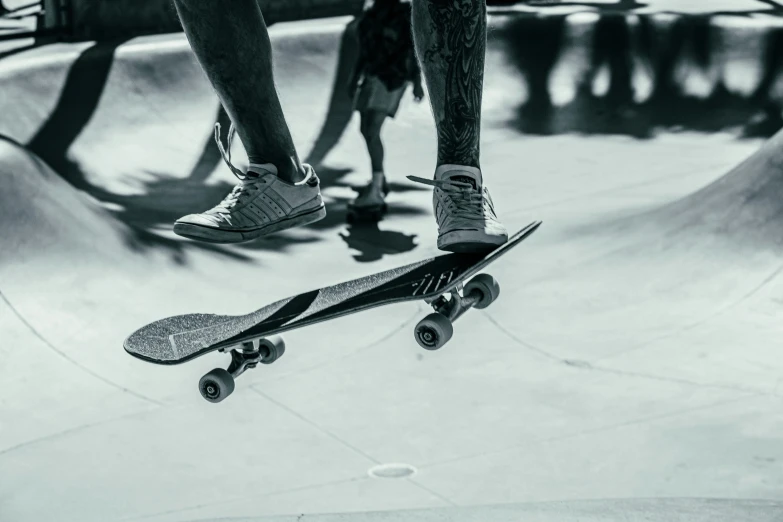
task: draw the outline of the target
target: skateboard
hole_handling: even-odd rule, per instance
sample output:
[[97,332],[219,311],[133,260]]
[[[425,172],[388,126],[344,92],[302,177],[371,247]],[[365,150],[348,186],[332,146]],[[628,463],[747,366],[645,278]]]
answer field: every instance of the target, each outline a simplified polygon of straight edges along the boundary
[[205,399],[214,403],[222,401],[234,391],[236,377],[259,364],[271,364],[285,354],[285,343],[280,333],[388,304],[422,300],[432,306],[434,312],[422,319],[414,329],[414,337],[421,347],[428,350],[436,350],[444,346],[453,335],[453,323],[471,308],[484,309],[497,299],[500,289],[498,282],[488,274],[476,274],[535,232],[542,223],[537,220],[517,232],[503,245],[485,254],[444,254],[400,267],[283,299],[245,315],[187,314],[158,320],[132,333],[124,342],[124,349],[132,356],[151,363],[165,365],[179,364],[213,351],[228,352],[232,360],[227,369],[217,368],[204,375],[199,382],[199,390]]

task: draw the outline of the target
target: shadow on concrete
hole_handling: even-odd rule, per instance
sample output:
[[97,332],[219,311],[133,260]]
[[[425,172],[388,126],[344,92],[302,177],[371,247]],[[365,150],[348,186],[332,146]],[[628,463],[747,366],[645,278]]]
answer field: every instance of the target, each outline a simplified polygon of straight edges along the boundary
[[348,96],[346,87],[354,66],[358,57],[358,42],[355,31],[357,23],[355,19],[348,24],[342,36],[339,48],[339,55],[327,114],[311,150],[304,161],[316,167],[320,176],[322,176],[320,167],[324,159],[337,144],[344,133],[353,115],[353,100]]
[[352,257],[358,262],[375,262],[388,255],[395,255],[411,251],[417,247],[415,240],[417,236],[394,230],[379,230],[379,223],[367,223],[365,224],[348,225],[345,232],[341,232],[340,236],[348,247],[359,252]]
[[[564,52],[567,16],[519,16],[492,33],[506,49],[507,59],[527,81],[528,97],[517,109],[515,118],[507,123],[522,134],[547,135],[567,133],[602,134],[620,134],[642,139],[652,138],[660,130],[686,130],[711,133],[738,128],[744,136],[769,137],[781,127],[781,104],[772,98],[773,85],[783,71],[783,34],[779,28],[770,28],[764,35],[764,77],[750,96],[741,96],[729,91],[720,77],[708,96],[699,97],[686,94],[677,75],[677,67],[685,64],[696,72],[705,72],[715,65],[711,16],[690,16],[678,18],[663,38],[652,17],[641,15],[635,23],[623,14],[606,14],[598,19],[587,42],[590,46],[588,70],[577,85],[574,100],[556,107],[549,86],[553,71]],[[649,70],[652,83],[651,94],[642,101],[634,100],[633,71],[634,60]],[[609,90],[599,95],[593,94],[593,84],[598,74],[609,70]]]
[[113,193],[90,183],[79,165],[68,159],[67,152],[94,114],[107,80],[116,50],[125,40],[97,44],[83,52],[70,69],[56,107],[48,119],[28,142],[26,148],[48,165],[74,187],[88,194],[104,204],[109,203],[109,211],[128,226],[129,234],[125,239],[128,247],[135,251],[161,247],[168,251],[176,262],[185,263],[184,250],[189,247],[215,252],[240,260],[250,259],[235,250],[216,245],[181,241],[159,235],[154,229],[163,223],[170,225],[173,220],[183,215],[184,208],[193,208],[194,203],[215,204],[230,190],[229,186],[204,186],[197,177],[209,158],[198,164],[194,176],[198,185],[194,191],[194,181],[174,179],[164,174],[153,176],[156,180],[147,185],[145,194],[127,196]]
[[[68,151],[94,114],[110,73],[116,50],[125,40],[95,44],[83,52],[70,69],[57,106],[49,118],[29,142],[27,148],[44,161],[74,187],[105,203],[112,214],[130,227],[134,234],[127,242],[134,250],[161,247],[176,253],[175,260],[184,262],[183,249],[191,247],[205,249],[239,259],[246,258],[241,250],[262,250],[281,251],[294,244],[317,241],[317,238],[304,238],[283,234],[229,247],[205,244],[161,236],[159,231],[169,229],[175,220],[197,209],[206,209],[218,204],[233,187],[230,183],[205,184],[207,180],[222,161],[211,131],[206,135],[203,149],[187,178],[174,177],[164,172],[145,172],[146,181],[141,194],[115,194],[90,182],[78,164],[68,159]],[[351,100],[344,92],[356,55],[355,39],[350,27],[343,36],[329,110],[315,144],[306,161],[319,164],[339,140],[350,120],[353,112]],[[326,198],[327,218],[306,228],[322,232],[344,226],[347,199]],[[339,186],[354,188],[341,180],[352,170],[321,165],[317,171],[324,187]],[[230,118],[222,107],[217,108],[216,118],[225,133],[230,125]],[[427,209],[416,209],[402,205],[390,214],[425,214]],[[422,190],[393,183],[392,190]],[[380,255],[365,249],[365,258]],[[367,231],[363,237],[372,245]],[[380,233],[379,237],[388,237],[388,233]]]
[[126,40],[121,40],[113,42],[97,44],[84,51],[73,64],[69,71],[56,107],[48,119],[28,142],[28,149],[37,155],[66,180],[77,188],[104,200],[112,195],[104,193],[89,183],[79,166],[69,160],[67,156],[68,151],[94,114],[107,81],[116,49]]
[[[520,134],[549,135],[564,133],[618,134],[646,140],[662,129],[716,132],[740,127],[746,136],[769,137],[782,126],[780,106],[770,95],[783,70],[783,31],[772,28],[764,34],[764,75],[752,96],[740,97],[719,84],[707,98],[686,97],[676,77],[676,66],[686,60],[692,69],[708,69],[713,61],[710,16],[688,16],[677,19],[663,40],[652,17],[640,15],[634,24],[618,9],[632,10],[642,3],[620,2],[599,17],[585,44],[590,46],[588,72],[578,85],[574,100],[556,107],[549,86],[554,68],[564,52],[567,16],[510,16],[503,25],[490,31],[491,45],[503,47],[506,59],[527,81],[528,99],[513,111],[512,120],[500,124],[517,130]],[[56,108],[28,144],[28,148],[76,188],[105,203],[115,217],[130,226],[136,235],[130,241],[136,249],[161,247],[179,252],[188,247],[207,249],[239,258],[243,249],[283,251],[288,245],[318,240],[283,234],[234,248],[183,241],[161,235],[179,216],[217,204],[231,189],[230,183],[205,184],[222,159],[213,141],[212,129],[205,129],[204,147],[189,176],[180,179],[163,172],[146,173],[154,180],[146,183],[142,195],[120,195],[91,184],[79,166],[68,159],[68,150],[95,113],[113,63],[115,51],[125,40],[93,45],[78,58],[70,69]],[[353,24],[349,24],[342,36],[329,105],[325,119],[305,161],[316,166],[324,187],[353,187],[343,180],[352,170],[322,165],[324,159],[339,141],[352,117],[352,104],[344,89],[357,53]],[[359,234],[361,245],[393,245],[377,249],[362,247],[358,260],[371,260],[408,247],[408,235],[371,229],[349,232],[349,237]],[[320,233],[344,227],[347,199],[327,197],[327,218],[307,228]],[[643,102],[634,101],[633,61],[645,63],[652,72],[652,94]],[[591,84],[601,70],[609,70],[609,89],[600,96],[593,94]],[[426,215],[430,209],[394,205],[390,215]],[[216,118],[226,130],[230,122],[224,110],[218,107]],[[423,190],[403,184],[394,184],[394,191]]]

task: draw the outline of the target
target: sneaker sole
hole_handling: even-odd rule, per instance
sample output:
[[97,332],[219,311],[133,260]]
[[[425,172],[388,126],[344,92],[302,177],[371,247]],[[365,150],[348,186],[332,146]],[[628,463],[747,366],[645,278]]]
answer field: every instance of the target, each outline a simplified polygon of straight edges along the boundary
[[439,236],[437,243],[439,250],[455,253],[486,253],[493,250],[506,243],[508,240],[508,235],[498,236],[492,236],[481,232],[468,230],[455,230]]
[[222,244],[239,243],[248,241],[272,234],[280,231],[307,225],[318,221],[326,217],[326,208],[322,206],[312,211],[272,223],[261,228],[246,230],[224,230],[196,224],[176,222],[172,230],[178,235],[186,238],[203,242]]

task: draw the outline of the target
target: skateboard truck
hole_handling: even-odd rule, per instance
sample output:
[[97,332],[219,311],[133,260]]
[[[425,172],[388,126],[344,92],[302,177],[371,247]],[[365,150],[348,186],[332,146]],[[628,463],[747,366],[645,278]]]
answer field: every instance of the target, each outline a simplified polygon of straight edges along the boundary
[[230,349],[231,361],[227,369],[217,368],[204,375],[199,382],[199,389],[202,395],[207,401],[215,403],[222,401],[234,391],[236,379],[247,370],[255,368],[259,364],[271,364],[281,357],[285,352],[285,342],[281,336],[273,336],[256,340],[245,341],[237,348]]
[[453,335],[453,323],[461,316],[471,308],[483,309],[493,303],[499,295],[500,289],[498,282],[491,276],[487,274],[479,274],[468,282],[463,289],[461,284],[452,290],[448,299],[444,294],[426,301],[435,311],[420,321],[415,328],[414,333],[416,340],[420,346],[428,350],[437,350],[446,344]]

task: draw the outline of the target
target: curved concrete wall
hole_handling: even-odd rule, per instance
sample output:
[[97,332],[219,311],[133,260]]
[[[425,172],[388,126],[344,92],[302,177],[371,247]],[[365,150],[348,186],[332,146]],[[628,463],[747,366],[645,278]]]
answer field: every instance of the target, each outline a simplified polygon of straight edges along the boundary
[[[776,18],[750,18],[732,15],[711,16],[599,14],[583,13],[543,16],[515,13],[490,16],[484,102],[485,122],[498,118],[523,133],[544,135],[570,132],[622,134],[645,138],[664,128],[710,132],[731,130],[753,135],[770,136],[781,127],[781,105],[783,101],[783,24]],[[181,109],[207,97],[217,105],[182,36],[160,37],[136,41],[131,47],[114,44],[54,46],[0,60],[0,85],[7,96],[0,99],[0,113],[18,115],[0,122],[0,132],[25,141],[36,124],[59,113],[79,113],[89,105],[113,106],[114,93],[129,93],[112,85],[129,64],[154,61],[161,66],[145,65],[124,81],[153,82],[154,90],[142,89],[146,101],[153,93],[169,100],[160,111],[181,114]],[[294,104],[305,103],[318,113],[328,110],[331,135],[350,117],[349,108],[340,106],[342,84],[355,49],[351,39],[343,35],[348,19],[338,19],[327,34],[300,35],[312,30],[303,25],[292,40],[273,30],[276,70],[284,97],[300,91],[309,93]],[[160,42],[156,52],[171,53],[171,59],[145,57],[145,52],[127,52],[123,49],[152,49]],[[291,56],[286,41],[312,41],[302,54]],[[320,89],[301,89],[306,81],[328,87]],[[299,73],[296,85],[287,84]]]
[[[110,39],[123,36],[156,33],[175,32],[181,30],[172,0],[146,0],[142,2],[135,0],[71,0],[74,20],[74,37],[78,39]],[[268,23],[356,14],[360,12],[366,0],[258,0]]]

